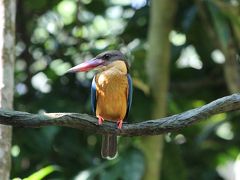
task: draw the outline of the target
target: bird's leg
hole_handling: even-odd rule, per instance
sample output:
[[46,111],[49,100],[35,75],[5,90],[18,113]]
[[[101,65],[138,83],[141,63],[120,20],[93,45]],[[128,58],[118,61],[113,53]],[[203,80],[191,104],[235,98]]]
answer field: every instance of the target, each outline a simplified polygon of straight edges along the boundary
[[123,128],[122,127],[123,120],[121,119],[117,121],[117,128],[119,129]]
[[104,120],[101,116],[97,116],[98,120],[98,125],[102,125]]

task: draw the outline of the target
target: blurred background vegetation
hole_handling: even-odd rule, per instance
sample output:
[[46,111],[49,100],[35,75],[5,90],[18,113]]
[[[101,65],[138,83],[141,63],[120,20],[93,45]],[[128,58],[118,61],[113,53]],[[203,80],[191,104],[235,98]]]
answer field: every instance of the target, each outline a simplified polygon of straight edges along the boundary
[[[134,93],[132,109],[130,115],[130,122],[144,121],[151,118],[151,111],[153,100],[149,90],[149,80],[145,70],[147,52],[149,48],[147,38],[150,16],[150,2],[145,0],[17,0],[16,50],[15,83],[15,98],[14,109],[33,113],[44,112],[75,112],[91,114],[90,101],[90,84],[95,72],[81,73],[74,75],[64,75],[65,71],[72,66],[92,57],[105,50],[114,49],[119,49],[125,53],[131,62],[131,74],[134,80]],[[240,90],[239,70],[240,36],[240,0],[178,0],[172,24],[168,38],[170,42],[170,76],[169,89],[167,97],[167,115],[179,113],[189,109],[201,106],[213,100]],[[28,129],[14,128],[13,132],[12,163],[11,177],[35,179],[74,179],[78,180],[91,179],[111,180],[116,179],[133,180],[142,178],[146,165],[145,155],[142,151],[141,137],[128,138],[124,137],[119,138],[119,156],[111,161],[101,159],[100,152],[101,140],[100,136],[68,128],[58,127],[46,127],[38,129]],[[235,173],[239,179],[240,159],[240,133],[239,112],[228,114],[224,113],[211,117],[207,120],[175,133],[165,134],[163,154],[161,173],[161,179],[168,180],[200,179],[204,180],[229,178]]]

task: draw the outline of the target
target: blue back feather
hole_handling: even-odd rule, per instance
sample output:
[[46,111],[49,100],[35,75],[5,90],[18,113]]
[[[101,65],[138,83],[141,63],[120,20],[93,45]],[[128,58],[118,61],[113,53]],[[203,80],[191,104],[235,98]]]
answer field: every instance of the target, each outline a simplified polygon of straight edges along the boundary
[[97,102],[96,97],[96,89],[95,76],[94,77],[92,81],[91,90],[91,102],[92,110],[95,115],[96,112],[96,100]]
[[128,96],[127,107],[127,111],[124,119],[126,120],[127,119],[131,108],[132,100],[133,89],[132,88],[132,79],[130,75],[131,74],[127,74],[128,82]]

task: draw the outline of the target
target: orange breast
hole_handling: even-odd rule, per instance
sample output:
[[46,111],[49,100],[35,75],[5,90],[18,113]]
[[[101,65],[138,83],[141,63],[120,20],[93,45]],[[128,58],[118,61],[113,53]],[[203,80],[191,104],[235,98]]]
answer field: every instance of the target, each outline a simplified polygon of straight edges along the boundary
[[126,114],[127,110],[127,98],[128,86],[128,82],[127,78],[125,74],[118,73],[109,71],[110,72],[103,72],[98,74],[95,79],[96,83],[97,100],[96,107],[96,115],[99,116],[103,117],[104,119],[112,121],[123,120]]

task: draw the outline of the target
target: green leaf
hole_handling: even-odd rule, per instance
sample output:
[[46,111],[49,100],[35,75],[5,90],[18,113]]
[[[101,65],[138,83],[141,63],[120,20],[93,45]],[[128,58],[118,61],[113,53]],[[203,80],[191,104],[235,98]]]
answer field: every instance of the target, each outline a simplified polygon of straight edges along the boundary
[[23,179],[24,180],[41,180],[48,175],[55,171],[58,171],[59,169],[59,167],[58,166],[50,165],[48,166],[43,168],[39,170],[33,174],[28,177]]
[[216,0],[213,0],[213,2],[219,9],[230,21],[236,36],[238,39],[239,41],[240,39],[240,13],[239,9],[240,5],[234,5],[228,2]]
[[142,154],[142,153],[135,149],[131,149],[129,150],[128,150],[127,154],[122,155],[122,156],[112,160],[106,161],[100,164],[94,168],[85,170],[78,174],[75,178],[92,180],[97,178],[97,176],[98,176],[100,180],[116,180],[120,179],[127,180],[131,179],[132,180],[141,180],[144,172],[145,165],[144,167],[144,158]]
[[121,174],[123,179],[126,180],[130,180],[128,179],[134,180],[138,180],[142,179],[142,178],[144,171],[145,166],[144,163],[144,158],[142,154],[138,151],[136,150],[132,150],[131,154],[127,154],[129,155],[124,159],[123,171]]
[[210,12],[214,26],[215,30],[216,31],[221,44],[226,51],[227,48],[230,34],[230,30],[228,24],[227,19],[217,7],[211,0],[207,0],[207,6]]
[[219,9],[224,15],[230,19],[232,23],[233,23],[240,28],[240,18],[239,5],[235,6],[237,5],[232,5],[229,3],[222,1],[217,0],[213,0],[214,5],[219,8]]

